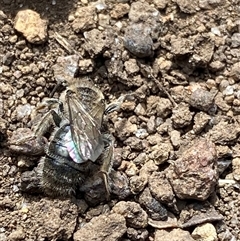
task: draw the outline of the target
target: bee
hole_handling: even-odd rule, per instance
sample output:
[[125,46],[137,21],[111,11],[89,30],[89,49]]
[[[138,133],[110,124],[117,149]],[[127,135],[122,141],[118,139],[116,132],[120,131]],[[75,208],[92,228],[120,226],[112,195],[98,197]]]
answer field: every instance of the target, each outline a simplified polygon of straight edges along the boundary
[[[101,91],[88,81],[78,79],[74,79],[73,81],[61,95],[59,99],[49,98],[45,99],[37,108],[38,113],[42,109],[48,109],[41,119],[39,123],[33,130],[33,135],[21,139],[17,141],[10,141],[10,149],[16,152],[24,150],[24,154],[31,155],[37,155],[33,150],[32,144],[36,139],[38,146],[37,152],[41,154],[41,142],[44,150],[45,156],[40,160],[39,165],[40,186],[48,195],[68,197],[74,195],[80,191],[86,191],[91,179],[96,180],[96,175],[101,174],[106,192],[106,198],[109,199],[110,191],[108,180],[108,175],[110,170],[113,157],[113,138],[103,127],[103,116],[113,111],[117,110],[125,98],[121,97],[115,102],[106,106],[104,97]],[[51,135],[46,142],[46,134],[50,131]],[[29,146],[29,153],[27,153],[27,146]],[[31,145],[27,145],[30,140]],[[54,127],[52,133],[50,130]]]

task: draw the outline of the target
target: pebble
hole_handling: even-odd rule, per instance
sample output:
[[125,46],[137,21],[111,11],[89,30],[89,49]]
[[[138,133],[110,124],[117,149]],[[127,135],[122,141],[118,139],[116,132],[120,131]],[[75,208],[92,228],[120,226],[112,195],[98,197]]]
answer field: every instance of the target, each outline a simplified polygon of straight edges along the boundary
[[111,10],[110,14],[112,18],[116,19],[120,19],[121,18],[129,12],[130,6],[126,3],[120,3],[116,5],[115,5],[113,9],[114,10]]
[[212,192],[213,192],[218,179],[217,164],[217,153],[215,145],[210,141],[206,139],[199,139],[194,142],[192,146],[186,148],[179,159],[172,163],[168,169],[167,176],[170,181],[172,187],[177,197],[181,199],[189,199],[206,200]]
[[191,124],[192,118],[194,113],[189,111],[189,105],[184,103],[180,103],[177,107],[173,109],[172,117],[171,118],[173,125],[173,127],[179,129],[179,128],[183,128]]
[[11,63],[13,62],[15,56],[14,53],[10,52],[7,52],[3,57],[2,62],[3,64],[8,66],[12,64]]
[[125,48],[129,50],[132,54],[140,58],[149,57],[152,53],[153,45],[153,41],[150,35],[150,33],[151,29],[143,23],[140,23],[136,24],[132,24],[128,26],[125,32],[124,39],[124,44]]
[[173,229],[169,231],[165,230],[156,230],[155,233],[154,237],[154,241],[167,241],[171,240],[172,241],[183,241],[181,240],[188,241],[194,241],[194,240],[191,236],[189,232],[178,228],[179,229]]
[[190,105],[198,109],[206,112],[210,110],[213,107],[214,103],[214,94],[208,91],[201,88],[199,88],[194,91],[193,92],[190,97]]
[[231,38],[232,46],[234,48],[236,48],[240,46],[240,33],[234,33]]
[[154,220],[166,220],[167,218],[167,211],[165,207],[158,201],[153,197],[149,189],[150,188],[145,188],[143,192],[140,194],[139,199],[139,203],[143,206],[145,207],[150,218]]
[[85,241],[94,240],[92,241],[104,240],[108,241],[115,240],[119,240],[127,230],[126,223],[124,217],[118,214],[114,213],[115,214],[102,214],[97,217],[92,218],[91,222],[87,223],[82,227],[75,232],[72,238],[76,241]]
[[96,9],[94,6],[88,6],[86,7],[81,7],[76,10],[75,14],[75,18],[72,23],[72,27],[75,32],[77,33],[89,30],[95,27],[96,27],[97,18]]
[[25,234],[24,230],[20,227],[19,228],[13,231],[12,232],[8,237],[7,240],[12,241],[24,240],[25,238]]
[[30,115],[33,109],[33,106],[29,105],[31,104],[26,104],[24,105],[18,105],[16,109],[17,116],[16,116],[18,121],[22,120],[25,117]]
[[37,44],[41,44],[47,41],[47,23],[45,20],[41,19],[40,15],[36,12],[32,10],[28,9],[25,10],[22,10],[18,12],[15,18],[14,28],[19,32],[21,32],[24,36],[30,43]]
[[210,223],[207,223],[200,225],[194,229],[191,235],[194,239],[196,241],[218,241],[217,233],[215,227]]
[[148,224],[148,216],[147,214],[141,207],[138,203],[129,201],[120,201],[112,209],[114,213],[119,214],[125,217],[127,225],[128,226],[134,228],[145,228]]
[[240,78],[240,62],[236,62],[238,63],[233,64],[230,72],[230,76],[234,78],[234,79],[238,81]]
[[57,58],[57,60],[56,64],[52,66],[52,68],[54,72],[54,76],[57,81],[61,83],[65,83],[64,82],[72,79],[76,74],[79,68],[78,64],[79,58],[79,56],[77,55],[71,55],[67,56],[62,56]]

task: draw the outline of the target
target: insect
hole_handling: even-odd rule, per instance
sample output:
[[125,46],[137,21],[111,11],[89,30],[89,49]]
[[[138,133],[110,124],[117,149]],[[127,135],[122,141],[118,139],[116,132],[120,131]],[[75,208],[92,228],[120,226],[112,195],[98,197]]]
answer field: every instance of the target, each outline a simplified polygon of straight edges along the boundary
[[[37,152],[41,154],[41,143],[44,150],[45,156],[41,159],[39,164],[41,168],[39,173],[41,186],[46,193],[53,196],[71,196],[84,189],[85,180],[88,180],[86,185],[89,185],[89,178],[95,178],[97,174],[102,174],[102,177],[106,191],[106,197],[109,198],[110,192],[108,180],[108,174],[110,169],[113,156],[113,141],[111,135],[104,130],[103,125],[103,116],[119,108],[125,97],[120,97],[117,102],[112,103],[106,107],[104,97],[101,91],[94,86],[88,81],[82,81],[75,79],[62,94],[59,99],[49,98],[44,101],[37,109],[38,111],[42,109],[48,109],[34,130],[34,134],[23,138],[18,141],[10,141],[10,150],[17,152],[23,152],[28,155],[35,155],[33,147],[28,145],[37,142]],[[51,133],[48,142],[45,136],[49,131]],[[54,127],[53,133],[50,130]]]

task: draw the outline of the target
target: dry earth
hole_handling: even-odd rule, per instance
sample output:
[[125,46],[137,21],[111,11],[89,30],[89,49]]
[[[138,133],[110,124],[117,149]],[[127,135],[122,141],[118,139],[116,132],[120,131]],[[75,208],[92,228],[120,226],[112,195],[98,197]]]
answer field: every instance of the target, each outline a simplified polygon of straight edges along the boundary
[[[0,0],[0,127],[1,141],[0,174],[0,240],[25,240],[29,241],[66,240],[126,240],[148,240],[163,241],[168,240],[229,241],[240,240],[240,185],[240,157],[239,144],[240,125],[240,0],[234,0],[152,0],[139,1],[123,0],[76,1],[56,0],[48,1]],[[75,77],[82,79],[86,75],[103,93],[108,104],[124,94],[130,94],[133,98],[125,101],[118,112],[110,114],[107,121],[108,127],[115,138],[113,169],[110,175],[112,192],[110,201],[105,201],[104,193],[96,191],[97,186],[92,187],[90,195],[84,195],[76,200],[52,198],[35,189],[38,181],[34,175],[40,156],[35,158],[17,154],[9,150],[7,143],[19,128],[31,127],[31,113],[44,97],[49,97],[57,83]],[[58,97],[62,89],[58,89],[53,97]],[[29,8],[34,11],[18,12]]]

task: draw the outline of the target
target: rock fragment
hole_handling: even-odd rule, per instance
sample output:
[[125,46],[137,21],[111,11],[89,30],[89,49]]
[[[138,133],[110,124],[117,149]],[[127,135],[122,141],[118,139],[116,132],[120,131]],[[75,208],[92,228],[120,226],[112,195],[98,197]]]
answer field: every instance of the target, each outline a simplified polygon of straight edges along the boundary
[[175,207],[176,203],[175,195],[173,192],[173,190],[169,182],[163,173],[157,172],[153,172],[151,176],[149,178],[149,188],[154,198],[160,202],[165,204],[170,207]]
[[44,43],[47,39],[47,23],[45,20],[41,19],[40,15],[36,12],[32,10],[28,9],[24,10],[22,10],[18,12],[15,18],[14,28],[19,32],[21,32],[27,40],[31,43],[36,44],[40,44]]
[[204,129],[207,125],[209,122],[211,118],[209,115],[203,112],[198,112],[194,117],[194,122],[193,131],[197,134],[204,130]]
[[154,220],[166,220],[167,218],[167,211],[165,207],[158,201],[153,197],[149,189],[150,188],[145,188],[145,190],[140,194],[139,198],[139,202],[146,210],[150,218]]
[[183,128],[191,124],[193,113],[194,112],[190,112],[188,104],[182,103],[180,103],[177,107],[173,109],[172,117],[171,118],[173,125],[173,127],[178,129],[179,128]]
[[89,6],[85,7],[79,7],[75,13],[75,18],[72,24],[72,26],[73,30],[77,33],[92,29],[93,28],[96,26],[97,18],[96,10],[94,6]]
[[232,76],[235,80],[239,80],[240,78],[240,62],[235,63],[233,64],[231,69],[230,76]]
[[147,226],[148,222],[148,216],[146,212],[144,211],[138,203],[127,201],[128,202],[123,201],[119,201],[112,209],[115,213],[120,214],[125,217],[127,225],[133,228],[144,228]]
[[178,228],[179,229],[174,229],[170,231],[162,230],[156,230],[155,233],[154,241],[170,241],[168,240],[175,241],[190,241],[194,241],[194,240],[191,236],[189,232]]
[[129,12],[130,6],[126,3],[120,3],[116,5],[110,13],[110,14],[112,18],[117,19],[121,18]]
[[236,181],[240,181],[240,158],[237,157],[233,159],[232,162],[233,173],[233,177]]
[[217,154],[215,146],[212,142],[205,139],[201,139],[194,142],[192,146],[188,147],[182,154],[180,158],[175,161],[170,167],[167,176],[173,188],[176,195],[181,199],[189,199],[206,200],[213,191],[218,179],[217,166]]
[[222,120],[220,122],[213,126],[213,128],[207,133],[207,137],[208,137],[215,143],[225,145],[234,141],[237,139],[240,133],[240,128],[238,123],[237,122],[233,123],[228,123],[228,121]]
[[217,241],[218,239],[216,230],[214,226],[210,223],[207,223],[200,225],[194,229],[194,231],[192,233],[192,237],[197,241]]
[[125,32],[124,39],[124,44],[125,48],[129,50],[132,54],[140,58],[148,57],[152,54],[153,46],[153,41],[150,35],[151,31],[151,29],[143,23],[134,24],[136,23],[133,24],[129,26],[128,26]]
[[11,233],[8,237],[7,240],[12,241],[24,240],[25,239],[25,235],[26,235],[24,231],[20,226],[19,228],[18,228],[12,232]]
[[167,161],[169,157],[170,153],[173,149],[173,148],[170,142],[168,141],[164,141],[166,142],[161,142],[151,147],[149,155],[149,159],[150,158],[154,161],[156,165],[160,165]]
[[114,40],[114,37],[111,31],[107,30],[105,31],[101,31],[97,29],[94,29],[87,32],[84,32],[85,43],[83,44],[83,48],[89,53],[91,57],[95,57],[103,52],[110,47]]
[[131,5],[129,13],[129,17],[130,21],[134,22],[147,21],[151,21],[149,22],[156,20],[159,16],[160,14],[158,10],[145,1],[136,1],[138,2],[133,2]]
[[110,174],[110,179],[111,193],[118,196],[119,199],[122,200],[129,196],[131,193],[129,185],[129,181],[126,174],[118,171],[116,172],[112,170]]
[[208,91],[201,88],[199,88],[194,91],[193,92],[190,97],[190,105],[198,109],[206,112],[210,110],[213,107],[214,103],[214,94]]
[[57,63],[52,67],[54,72],[54,76],[57,81],[57,82],[61,83],[70,82],[72,78],[74,78],[79,68],[78,63],[79,60],[79,56],[77,55],[71,55],[67,56],[62,56],[57,58]]
[[135,241],[142,241],[147,240],[149,233],[146,229],[140,229],[128,228],[127,231],[127,236],[130,240]]
[[120,239],[127,230],[125,218],[122,216],[118,214],[114,213],[115,214],[103,214],[93,218],[90,222],[86,224],[74,233],[73,238],[76,241],[90,241],[88,240],[97,241],[109,241],[116,240]]

